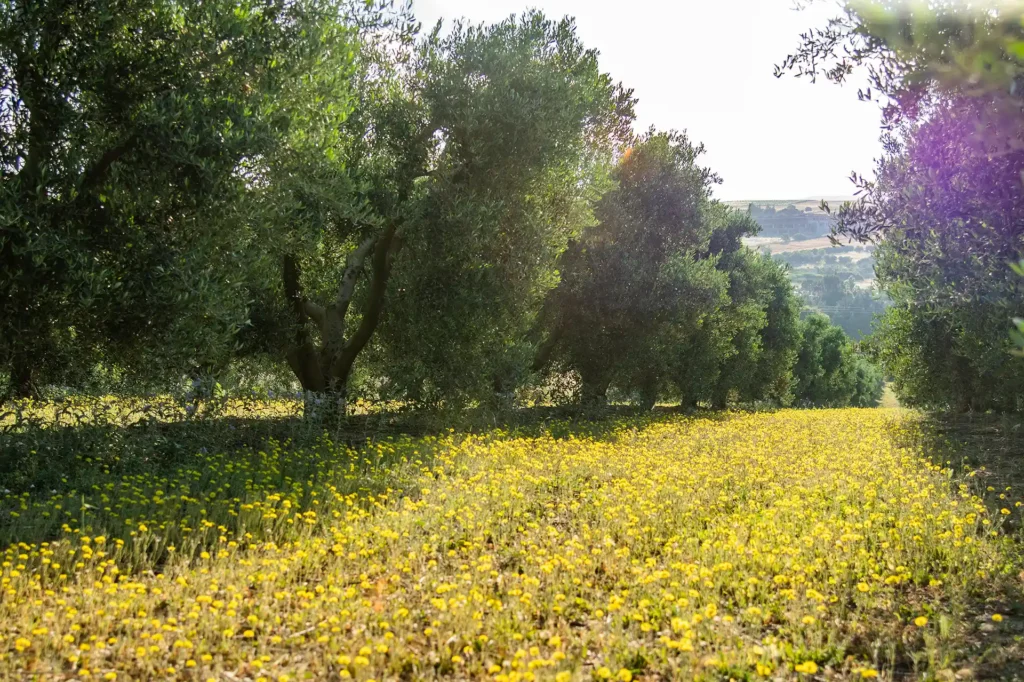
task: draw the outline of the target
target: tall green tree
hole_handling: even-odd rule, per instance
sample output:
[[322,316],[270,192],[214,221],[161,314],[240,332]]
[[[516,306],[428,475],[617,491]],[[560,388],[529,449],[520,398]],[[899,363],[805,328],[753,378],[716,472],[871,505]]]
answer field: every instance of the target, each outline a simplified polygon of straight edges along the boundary
[[610,391],[647,408],[659,400],[678,399],[688,405],[706,402],[721,406],[732,400],[769,400],[785,404],[790,398],[791,369],[799,340],[797,325],[798,305],[784,267],[742,245],[742,239],[758,231],[754,220],[712,200],[709,193],[716,176],[696,163],[703,148],[692,145],[683,134],[650,131],[624,154],[614,175],[617,184],[596,206],[598,223],[571,246],[561,260],[562,283],[549,296],[541,317],[543,335],[535,359],[535,370],[574,371],[580,380],[580,399],[587,404],[605,402]]
[[793,290],[786,268],[769,257],[745,247],[732,252],[720,265],[730,273],[731,284],[729,289],[730,305],[727,310],[736,320],[731,347],[735,350],[724,357],[712,399],[713,404],[723,408],[733,397],[743,402],[764,401],[787,405],[792,398],[792,369],[796,359],[800,336],[798,320],[800,304]]
[[662,372],[657,369],[657,338],[668,324],[692,324],[703,306],[709,306],[720,295],[721,279],[715,276],[714,263],[702,258],[708,248],[714,226],[709,218],[711,188],[716,176],[696,163],[704,148],[692,144],[682,132],[659,133],[652,130],[636,141],[623,156],[613,175],[617,187],[603,196],[595,209],[598,222],[571,245],[560,263],[561,281],[546,302],[542,319],[543,335],[533,367],[539,371],[552,362],[580,374],[583,402],[603,402],[614,380],[620,390],[641,392],[647,404],[656,397]]
[[682,404],[689,406],[704,402],[722,408],[734,401],[766,401],[787,405],[792,398],[792,370],[799,342],[798,318],[799,304],[784,266],[742,245],[738,236],[755,233],[757,228],[747,216],[731,213],[727,222],[714,233],[711,243],[723,250],[711,252],[718,270],[725,279],[726,285],[716,306],[704,309],[698,324],[680,331],[681,337],[674,350],[674,387]]
[[281,231],[286,250],[281,288],[293,311],[293,337],[286,340],[288,360],[305,390],[329,393],[343,403],[357,358],[370,346],[367,362],[375,379],[386,382],[406,400],[416,402],[461,401],[490,389],[488,368],[515,355],[514,344],[525,335],[544,292],[556,283],[555,262],[568,241],[592,220],[589,207],[600,191],[614,145],[628,134],[632,113],[632,98],[599,69],[596,53],[583,47],[570,20],[554,22],[532,12],[489,26],[458,25],[443,39],[438,30],[413,43],[411,32],[367,46],[361,52],[358,100],[330,153],[338,165],[327,173],[329,191],[304,184],[289,187],[286,200],[271,200],[290,207]]
[[879,331],[880,358],[890,367],[898,393],[904,402],[961,410],[1024,410],[1024,366],[1008,357],[1014,346],[1007,332],[1012,318],[1024,307],[1024,283],[1009,267],[1024,251],[1024,187],[1019,180],[1024,167],[1024,150],[991,145],[995,135],[977,136],[974,130],[994,123],[986,98],[957,98],[939,101],[927,121],[901,129],[897,147],[881,163],[868,200],[859,211],[848,211],[843,218],[884,226],[884,238],[876,251],[878,279],[894,302]]
[[1024,410],[1022,367],[1008,360],[1014,347],[1008,332],[1012,320],[1024,307],[1024,287],[1008,266],[1024,255],[1024,236],[1021,231],[1024,107],[1024,31],[1020,6],[1004,5],[984,11],[962,3],[943,2],[903,5],[887,2],[850,3],[844,15],[824,29],[806,34],[799,48],[780,68],[842,82],[864,65],[874,93],[886,101],[884,121],[891,130],[884,137],[886,154],[878,164],[875,181],[855,175],[861,200],[840,207],[838,232],[860,239],[880,241],[877,272],[880,284],[895,304],[883,317],[872,345],[894,381],[898,395],[905,403],[957,409]]
[[44,382],[67,380],[72,373],[100,359],[153,372],[158,364],[179,369],[224,358],[247,311],[241,287],[250,239],[241,202],[249,187],[249,166],[275,151],[292,124],[289,98],[280,96],[319,64],[327,62],[340,74],[348,69],[352,30],[343,6],[330,0],[181,1],[127,0],[88,3],[42,0],[0,4],[0,371],[9,375],[11,393],[31,396]]

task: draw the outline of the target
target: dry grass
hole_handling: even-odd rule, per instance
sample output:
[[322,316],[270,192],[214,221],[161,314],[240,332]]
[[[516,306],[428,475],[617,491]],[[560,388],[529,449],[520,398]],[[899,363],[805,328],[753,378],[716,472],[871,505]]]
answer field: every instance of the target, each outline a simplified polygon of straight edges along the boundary
[[895,393],[891,384],[887,383],[885,386],[880,404],[880,407],[888,409],[899,408],[899,403],[898,398]]

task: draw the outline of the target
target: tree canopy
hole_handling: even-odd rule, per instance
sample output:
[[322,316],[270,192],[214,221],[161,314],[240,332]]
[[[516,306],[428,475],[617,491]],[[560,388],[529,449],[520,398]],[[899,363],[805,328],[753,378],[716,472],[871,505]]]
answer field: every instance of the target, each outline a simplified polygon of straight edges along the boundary
[[805,34],[799,48],[779,68],[844,83],[861,66],[868,70],[868,82],[885,101],[884,157],[879,160],[875,180],[853,175],[861,198],[838,208],[838,235],[879,242],[877,276],[894,305],[885,313],[870,344],[892,378],[899,397],[907,403],[964,410],[1024,410],[1024,367],[1012,361],[1011,319],[1024,308],[1024,287],[1009,266],[1024,255],[1022,224],[1024,153],[1021,67],[1024,63],[1024,36],[1019,9],[1009,6],[982,12],[961,3],[945,2],[917,5],[873,2],[848,4],[846,12],[823,29]]
[[10,375],[14,392],[33,395],[43,381],[67,381],[102,358],[155,373],[157,367],[202,364],[224,354],[237,327],[245,321],[245,300],[238,295],[247,257],[244,212],[248,165],[276,152],[293,121],[289,91],[319,64],[344,76],[349,67],[351,30],[338,3],[318,0],[235,2],[136,0],[112,3],[14,2],[0,6],[0,264],[0,364]]
[[490,25],[457,24],[423,33],[408,8],[381,2],[337,0],[175,2],[133,0],[108,4],[10,3],[0,8],[0,167],[0,368],[8,395],[31,396],[58,385],[81,390],[93,376],[126,376],[160,390],[191,384],[196,398],[227,376],[265,376],[305,394],[307,411],[345,415],[350,395],[421,407],[521,404],[551,383],[573,387],[567,398],[585,405],[613,400],[649,407],[659,400],[720,407],[736,402],[789,404],[801,384],[793,373],[801,343],[798,305],[784,267],[744,246],[757,223],[713,199],[717,176],[699,163],[703,148],[681,131],[633,133],[633,93],[605,73],[569,18],[554,21],[533,10]]

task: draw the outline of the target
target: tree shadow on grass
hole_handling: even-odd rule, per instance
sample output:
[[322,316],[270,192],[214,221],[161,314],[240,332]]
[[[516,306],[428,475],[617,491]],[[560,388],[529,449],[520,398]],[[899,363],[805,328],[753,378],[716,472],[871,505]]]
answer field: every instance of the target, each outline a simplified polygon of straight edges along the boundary
[[298,416],[212,416],[200,419],[163,419],[155,417],[124,424],[110,418],[84,419],[58,425],[34,420],[0,429],[0,493],[79,490],[101,478],[105,480],[141,472],[159,474],[172,471],[194,460],[198,453],[258,450],[273,441],[297,449],[319,441],[326,435],[335,445],[358,449],[371,442],[405,437],[418,438],[452,433],[499,433],[512,437],[534,437],[546,434],[558,438],[583,436],[601,440],[611,437],[627,419],[637,426],[676,413],[671,408],[644,412],[623,405],[582,410],[570,407],[534,407],[499,412],[482,408],[458,412],[402,411],[352,415],[330,422]]
[[[958,492],[960,484],[966,484],[970,492],[980,497],[1005,536],[1011,538],[1013,545],[1011,564],[1006,567],[1006,579],[992,582],[990,592],[969,605],[964,621],[965,633],[962,654],[952,679],[1024,680],[1024,535],[1024,506],[1017,507],[1017,502],[1024,502],[1024,418],[1012,415],[984,414],[935,414],[924,415],[919,429],[908,435],[929,456],[933,463],[952,469],[952,492]],[[997,623],[992,620],[993,613],[1001,614],[1003,620]],[[907,438],[908,434],[902,432],[897,438]]]
[[[329,422],[293,416],[209,416],[199,419],[143,419],[125,424],[98,414],[76,422],[32,421],[0,431],[0,548],[14,542],[35,543],[58,539],[70,529],[127,540],[133,528],[126,528],[126,519],[160,519],[162,524],[186,528],[219,517],[218,524],[236,525],[237,508],[271,495],[300,496],[292,502],[304,510],[317,503],[311,498],[327,486],[333,493],[358,493],[362,499],[387,491],[392,495],[402,495],[415,476],[392,466],[408,455],[429,463],[434,446],[428,437],[486,433],[495,438],[537,437],[610,439],[670,416],[672,409],[644,412],[617,406],[591,410],[541,407],[499,413],[482,409],[450,414],[416,411],[357,415]],[[163,543],[178,542],[177,531],[168,530]],[[170,495],[170,506],[155,498]]]

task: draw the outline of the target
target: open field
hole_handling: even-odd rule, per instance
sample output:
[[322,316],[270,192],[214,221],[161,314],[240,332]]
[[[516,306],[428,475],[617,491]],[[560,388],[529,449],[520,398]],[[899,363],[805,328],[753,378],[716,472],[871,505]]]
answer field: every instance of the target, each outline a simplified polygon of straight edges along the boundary
[[[798,252],[833,248],[833,245],[828,237],[820,237],[786,242],[782,239],[777,237],[750,237],[744,239],[744,243],[748,246],[755,249],[766,248],[773,254]],[[865,248],[851,251],[834,254],[850,258],[855,261],[871,257],[872,253]]]
[[765,244],[772,254],[805,251],[832,247],[832,243],[827,236],[818,238],[786,242],[779,241]]
[[[811,199],[779,200],[734,200],[724,201],[723,203],[732,208],[739,210],[746,210],[751,203],[757,206],[770,206],[777,209],[784,208],[791,205],[801,211],[804,211],[809,208],[815,213],[822,213],[821,208],[821,198],[813,198]],[[855,197],[825,197],[824,199],[834,208],[846,201],[852,201]]]
[[200,452],[169,471],[109,473],[115,463],[83,457],[78,466],[92,472],[94,483],[72,490],[8,492],[1,502],[2,533],[17,540],[6,550],[0,581],[0,679],[243,680],[356,679],[804,679],[1012,678],[1005,656],[1021,626],[1018,546],[1004,531],[1019,522],[1020,495],[1009,490],[989,508],[970,486],[978,479],[927,460],[921,422],[911,411],[850,409],[624,419],[581,425],[558,423],[516,434],[502,431],[388,439],[354,450],[325,439],[302,449],[283,444],[225,454]]

